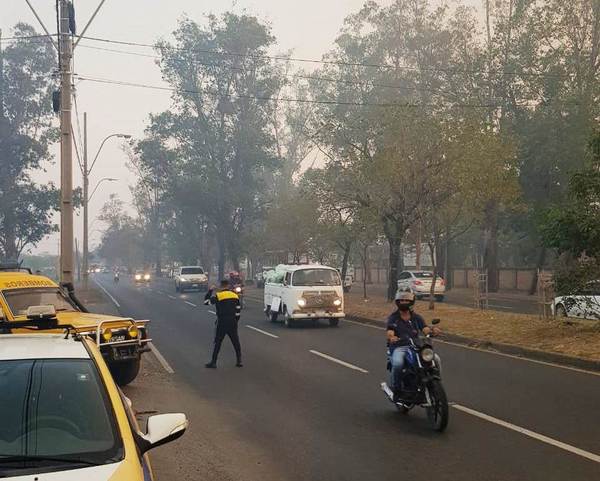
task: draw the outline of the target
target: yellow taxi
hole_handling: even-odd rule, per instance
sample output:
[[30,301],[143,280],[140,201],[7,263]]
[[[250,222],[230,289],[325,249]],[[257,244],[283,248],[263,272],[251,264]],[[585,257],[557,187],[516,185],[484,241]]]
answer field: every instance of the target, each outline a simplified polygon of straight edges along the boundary
[[72,480],[123,481],[153,481],[151,466],[146,453],[151,449],[179,438],[187,430],[188,422],[185,414],[177,413],[155,415],[148,418],[146,433],[141,432],[131,407],[131,403],[116,385],[97,345],[88,337],[78,333],[76,329],[69,329],[67,334],[0,334],[0,447],[0,478],[16,481],[68,481]]
[[63,331],[65,327],[70,326],[79,329],[85,327],[89,335],[98,345],[118,385],[125,385],[133,381],[139,372],[142,353],[148,350],[147,322],[88,312],[75,296],[73,290],[63,289],[47,277],[32,274],[31,271],[13,266],[0,266],[0,333],[30,333],[37,328],[49,333],[53,326],[57,332]]

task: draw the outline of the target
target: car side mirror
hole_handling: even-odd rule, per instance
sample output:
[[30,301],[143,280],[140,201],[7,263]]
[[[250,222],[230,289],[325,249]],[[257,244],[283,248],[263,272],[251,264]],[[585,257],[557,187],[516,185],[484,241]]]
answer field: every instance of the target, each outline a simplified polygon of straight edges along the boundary
[[442,321],[438,318],[432,320],[432,325],[436,325],[440,323]]
[[144,442],[141,448],[142,452],[146,452],[151,449],[166,444],[175,440],[183,435],[189,424],[186,415],[182,413],[171,413],[169,414],[162,414],[149,417],[147,423],[147,433],[141,436]]

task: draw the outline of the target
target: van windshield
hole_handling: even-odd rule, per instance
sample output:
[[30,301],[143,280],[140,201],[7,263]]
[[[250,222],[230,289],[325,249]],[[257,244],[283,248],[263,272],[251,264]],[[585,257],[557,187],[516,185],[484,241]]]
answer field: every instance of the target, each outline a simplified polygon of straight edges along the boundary
[[341,285],[340,277],[337,271],[329,269],[300,269],[302,270],[295,271],[292,278],[292,285],[297,286],[314,286],[318,285],[335,286]]

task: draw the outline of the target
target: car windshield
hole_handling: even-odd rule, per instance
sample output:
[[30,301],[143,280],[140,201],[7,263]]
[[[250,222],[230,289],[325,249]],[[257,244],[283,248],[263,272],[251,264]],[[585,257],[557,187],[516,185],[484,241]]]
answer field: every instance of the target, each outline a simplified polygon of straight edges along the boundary
[[185,275],[204,274],[203,268],[199,267],[184,267],[186,268],[182,268],[181,273],[183,275]]
[[294,272],[292,282],[293,286],[307,286],[318,285],[337,286],[341,284],[339,275],[335,270],[327,269],[302,269]]
[[415,272],[413,273],[415,277],[420,279],[433,278],[433,274],[430,272]]
[[30,306],[49,305],[53,305],[56,311],[77,311],[76,307],[66,298],[58,288],[29,288],[25,289],[19,289],[4,291],[4,296],[14,316],[26,316],[27,310]]
[[45,359],[41,360],[0,360],[0,478],[5,470],[35,472],[36,467],[59,466],[72,468],[76,465],[106,464],[116,462],[123,458],[123,448],[114,417],[94,364],[90,359]]

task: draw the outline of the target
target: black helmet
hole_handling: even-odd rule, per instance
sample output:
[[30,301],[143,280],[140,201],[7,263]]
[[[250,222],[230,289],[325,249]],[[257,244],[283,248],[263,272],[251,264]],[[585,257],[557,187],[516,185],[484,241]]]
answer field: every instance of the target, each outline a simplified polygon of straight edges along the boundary
[[403,305],[407,305],[411,308],[415,303],[415,294],[409,291],[397,291],[395,298],[395,302],[397,306]]

